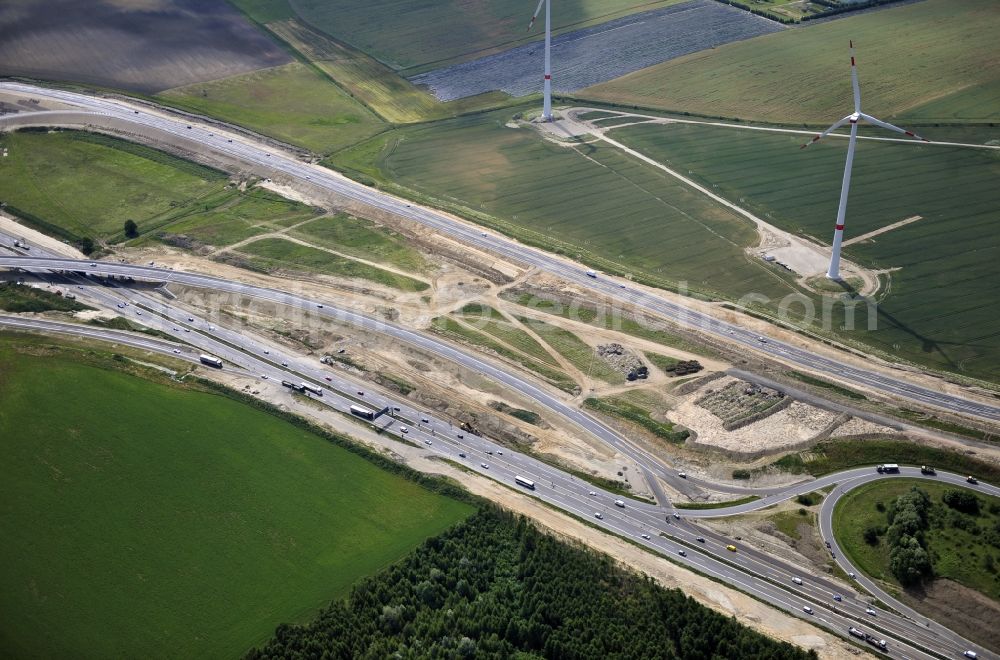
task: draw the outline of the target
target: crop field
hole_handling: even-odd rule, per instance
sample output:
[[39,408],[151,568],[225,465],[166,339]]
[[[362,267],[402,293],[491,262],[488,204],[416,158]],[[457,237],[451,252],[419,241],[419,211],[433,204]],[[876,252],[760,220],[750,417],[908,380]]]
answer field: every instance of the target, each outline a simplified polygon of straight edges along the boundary
[[[845,234],[848,239],[917,215],[922,219],[844,248],[846,257],[875,269],[890,269],[888,290],[879,296],[878,329],[869,333],[864,318],[853,334],[889,353],[945,369],[995,380],[1000,377],[1000,332],[996,323],[1000,292],[994,284],[1000,274],[1000,239],[997,232],[1000,210],[1000,159],[986,150],[860,141],[856,155]],[[693,177],[716,188],[717,192],[790,231],[807,234],[826,244],[831,240],[847,143],[844,139],[827,140],[801,151],[802,136],[693,125],[627,127],[615,130],[612,135],[655,159],[692,172]]]
[[310,207],[260,188],[252,188],[243,193],[234,188],[209,201],[219,203],[195,207],[191,213],[158,229],[156,235],[183,235],[197,242],[218,247],[229,245],[262,233],[279,229],[287,225],[306,221],[316,215],[316,211]]
[[526,241],[591,263],[604,270],[640,274],[665,285],[686,279],[691,289],[740,296],[752,289],[777,298],[797,289],[791,279],[747,257],[743,248],[757,242],[756,230],[750,223],[669,177],[607,145],[590,145],[568,148],[547,143],[530,129],[505,127],[513,111],[504,110],[395,131],[333,157],[332,164],[371,172],[384,181],[395,182],[427,202],[455,210],[475,220],[495,226]]
[[239,247],[239,253],[253,255],[252,264],[267,270],[304,271],[367,280],[392,288],[407,292],[417,292],[427,290],[430,286],[425,282],[322,250],[279,238],[263,238]]
[[848,41],[854,39],[865,112],[889,121],[930,122],[947,121],[994,122],[1000,119],[1000,63],[993,37],[1000,28],[1000,15],[993,0],[928,0],[808,25],[698,53],[664,63],[579,91],[578,96],[607,102],[780,123],[809,122],[826,126],[850,111],[851,99],[848,52]]
[[[266,23],[297,17],[312,27],[365,52],[396,70],[431,66],[451,60],[467,59],[539,37],[539,24],[529,36],[525,31],[535,6],[517,0],[499,0],[471,5],[461,0],[426,2],[422,0],[374,0],[364,3],[347,0],[295,0],[293,12],[286,0],[234,0],[237,4],[257,20]],[[564,30],[593,25],[628,14],[673,4],[679,0],[578,0],[553,8],[553,30]]]
[[296,62],[290,64],[207,82],[167,90],[158,96],[159,100],[183,109],[216,117],[248,128],[274,138],[320,153],[328,153],[367,138],[385,129],[383,122],[363,105],[305,64]]
[[347,255],[387,264],[415,273],[426,273],[431,267],[420,252],[407,243],[407,238],[387,228],[377,225],[371,221],[344,213],[339,213],[332,216],[323,216],[290,231],[289,235],[321,247],[325,247]]
[[912,479],[894,479],[870,483],[854,489],[838,503],[833,518],[836,535],[848,556],[868,575],[896,584],[896,580],[889,570],[889,548],[884,538],[874,545],[865,542],[862,535],[867,527],[886,525],[886,514],[876,508],[879,501],[886,509],[895,498],[916,486],[931,496],[930,528],[925,534],[936,577],[952,579],[1000,602],[1000,575],[995,568],[1000,562],[1000,552],[988,539],[1000,537],[1000,500],[977,493],[981,504],[978,515],[962,514],[942,503],[942,493],[956,488],[942,484]]
[[[556,92],[573,92],[669,60],[712,47],[781,30],[782,26],[776,22],[712,0],[692,0],[682,3],[609,21],[596,26],[564,33],[552,39],[552,85]],[[439,100],[448,101],[499,90],[516,97],[541,92],[543,47],[536,41],[498,53],[420,74],[411,78],[412,82],[429,88]]]
[[258,31],[224,0],[127,0],[84,2],[73,0],[5,0],[0,19],[0,74],[25,76],[50,80],[71,81],[148,93],[201,81],[211,80],[290,62],[288,54]]
[[237,657],[270,637],[278,623],[308,621],[332,599],[345,597],[356,579],[373,574],[472,512],[472,506],[431,492],[301,428],[230,399],[104,367],[120,363],[91,352],[19,345],[9,338],[0,347],[0,449],[5,457],[0,466],[0,611],[0,643],[7,657]]
[[221,191],[227,182],[224,174],[149,148],[104,136],[73,131],[52,132],[19,132],[0,135],[0,146],[7,148],[9,156],[0,160],[0,199],[4,200],[12,213],[23,216],[42,231],[71,240],[83,237],[112,237],[121,234],[125,220],[134,219],[142,233],[156,224],[159,218]]

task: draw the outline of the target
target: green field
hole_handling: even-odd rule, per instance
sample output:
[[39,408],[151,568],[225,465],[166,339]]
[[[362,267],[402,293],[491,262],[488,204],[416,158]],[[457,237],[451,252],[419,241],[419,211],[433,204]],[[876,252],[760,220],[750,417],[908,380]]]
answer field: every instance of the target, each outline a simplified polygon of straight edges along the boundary
[[236,657],[268,638],[279,622],[306,622],[331,600],[346,596],[352,584],[406,555],[424,540],[469,515],[473,507],[428,490],[314,434],[231,399],[99,367],[117,363],[88,350],[56,350],[6,341],[0,351],[0,532],[0,646],[9,657]]
[[328,153],[367,138],[385,129],[379,118],[333,83],[306,64],[295,62],[290,64],[214,81],[177,88],[161,93],[157,98],[168,104],[237,124],[285,142],[320,153]]
[[[547,355],[547,360],[535,359],[526,351],[513,349],[501,342],[509,339],[489,322],[483,329],[490,328],[500,334],[494,335],[479,331],[459,322],[451,316],[443,316],[433,319],[430,329],[444,336],[495,352],[498,355],[516,363],[562,390],[572,392],[577,388],[577,384],[570,377],[550,363],[551,357]],[[524,339],[531,340],[530,336],[522,333]]]
[[13,282],[0,282],[0,310],[16,313],[21,313],[50,311],[79,311],[93,309],[72,299],[65,298],[51,291],[26,285],[18,285]]
[[71,241],[86,237],[120,239],[126,219],[134,219],[142,233],[162,223],[163,219],[201,202],[205,198],[220,192],[227,182],[224,174],[143,146],[100,135],[73,131],[47,132],[24,131],[0,135],[0,146],[8,149],[8,157],[0,159],[0,199],[8,204],[8,210],[44,232]]
[[384,183],[402,185],[412,195],[499,228],[527,242],[592,263],[603,270],[632,273],[665,286],[682,279],[693,289],[727,295],[755,290],[778,298],[797,289],[791,279],[745,256],[744,247],[757,241],[755,229],[746,220],[683,186],[680,182],[606,145],[585,145],[569,148],[548,143],[530,129],[504,127],[515,112],[503,110],[394,131],[334,156],[331,163]]
[[405,237],[387,228],[377,225],[371,221],[344,213],[339,213],[335,215],[319,218],[289,232],[290,235],[321,247],[325,247],[347,255],[387,264],[416,273],[426,273],[430,267],[420,252],[414,248]]
[[[1000,238],[996,229],[1000,214],[1000,160],[994,152],[974,149],[863,141],[858,144],[846,224],[848,240],[907,218],[921,216],[918,221],[844,248],[845,257],[874,269],[890,269],[888,295],[879,294],[878,329],[868,333],[866,319],[862,318],[856,333],[847,332],[889,354],[939,368],[993,380],[1000,378],[1000,332],[995,321],[1000,295],[996,286]],[[655,159],[692,173],[692,177],[778,226],[829,244],[838,200],[847,141],[833,138],[801,151],[802,136],[694,125],[627,127],[612,132],[615,137]]]
[[637,425],[661,439],[674,443],[683,443],[689,435],[688,431],[680,429],[670,422],[660,422],[652,418],[649,410],[629,401],[622,397],[608,397],[606,398],[589,398],[584,401],[585,407],[615,417],[625,420]]
[[[487,3],[468,3],[457,0],[430,2],[419,0],[375,0],[363,4],[350,0],[297,0],[292,11],[287,0],[233,0],[235,4],[259,21],[265,23],[292,18],[297,14],[305,23],[370,55],[394,69],[437,66],[449,60],[469,59],[492,51],[506,48],[541,34],[541,24],[529,36],[525,31],[535,4],[512,0],[497,0]],[[576,28],[632,13],[674,4],[681,0],[580,0],[553,7],[553,30]]]
[[529,334],[523,329],[513,324],[491,307],[474,303],[465,306],[455,316],[470,325],[476,330],[487,334],[503,342],[509,346],[539,361],[559,369],[559,364],[553,356]]
[[994,0],[928,0],[813,24],[707,50],[656,65],[576,93],[576,97],[704,114],[781,123],[806,122],[829,124],[849,112],[851,103],[848,42],[854,39],[865,111],[886,121],[953,122],[988,122],[1000,120],[1000,69],[997,65],[994,35],[1000,27],[1000,16]]
[[252,264],[265,270],[309,271],[343,277],[362,279],[407,292],[417,292],[426,290],[430,287],[426,282],[386,270],[328,252],[280,238],[263,238],[239,247],[241,253],[253,256]]
[[233,188],[205,201],[204,205],[196,206],[181,218],[159,228],[154,236],[169,243],[171,236],[186,236],[199,243],[219,247],[229,245],[262,233],[273,231],[308,220],[317,214],[314,209],[301,203],[286,199],[262,188],[251,188],[245,192]]
[[850,491],[835,507],[833,522],[836,536],[846,555],[868,575],[898,585],[889,568],[889,548],[884,536],[873,545],[865,541],[864,532],[868,527],[886,526],[886,513],[877,509],[877,502],[887,508],[895,498],[916,486],[930,494],[932,505],[929,515],[930,525],[925,536],[935,576],[954,580],[1000,602],[1000,500],[977,493],[981,503],[979,515],[962,514],[941,502],[943,492],[956,487],[915,479],[891,479],[866,484]]
[[582,373],[599,380],[614,384],[620,384],[625,382],[625,378],[622,373],[614,369],[598,356],[596,349],[579,338],[576,334],[542,320],[524,317],[518,317],[519,321],[527,326],[552,348],[560,354]]
[[853,440],[836,439],[821,442],[804,452],[788,454],[772,464],[775,468],[797,474],[809,474],[817,476],[861,466],[874,466],[881,463],[893,462],[903,465],[930,465],[942,470],[969,475],[994,483],[1000,480],[1000,467],[957,451],[923,445],[908,441],[881,439]]

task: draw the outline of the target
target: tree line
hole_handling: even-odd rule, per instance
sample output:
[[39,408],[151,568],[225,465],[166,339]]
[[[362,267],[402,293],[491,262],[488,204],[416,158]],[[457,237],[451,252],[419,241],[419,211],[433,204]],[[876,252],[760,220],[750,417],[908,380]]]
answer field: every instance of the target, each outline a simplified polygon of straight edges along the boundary
[[466,521],[429,540],[397,564],[359,582],[346,599],[333,602],[308,625],[280,625],[271,641],[247,654],[251,660],[270,658],[667,658],[752,658],[783,660],[815,658],[816,654],[772,639],[702,605],[675,589],[664,589],[648,578],[625,570],[607,556],[559,541],[539,530],[523,518],[486,505]]

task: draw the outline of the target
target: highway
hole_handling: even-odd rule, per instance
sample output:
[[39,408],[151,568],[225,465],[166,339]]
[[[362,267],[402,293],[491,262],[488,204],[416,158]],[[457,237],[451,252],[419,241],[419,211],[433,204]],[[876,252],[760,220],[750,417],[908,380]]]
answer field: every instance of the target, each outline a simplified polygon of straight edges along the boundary
[[806,370],[921,404],[1000,422],[1000,406],[951,394],[878,371],[843,363],[836,359],[772,338],[762,342],[757,333],[638,288],[623,280],[615,280],[603,276],[587,277],[585,268],[500,235],[486,231],[448,215],[367,187],[319,166],[302,162],[277,150],[250,143],[245,136],[202,125],[187,117],[152,111],[116,100],[13,82],[0,82],[0,89],[77,106],[99,118],[106,118],[135,125],[135,131],[167,134],[198,145],[205,152],[233,159],[256,171],[282,175],[303,185],[315,186],[363,204],[404,217],[473,247],[493,253],[513,262],[536,268],[647,314],[664,318]]
[[[880,613],[875,624],[865,616],[861,598],[842,589],[843,601],[834,605],[831,590],[839,587],[804,576],[802,586],[792,582],[802,571],[742,546],[734,554],[726,550],[721,540],[688,523],[686,519],[740,513],[819,488],[819,479],[735,508],[678,512],[682,519],[674,519],[665,500],[660,507],[624,499],[624,508],[613,505],[618,497],[532,458],[508,451],[484,438],[458,433],[444,422],[378,392],[335,371],[323,369],[241,333],[215,326],[152,296],[122,289],[88,286],[88,291],[106,307],[130,301],[135,320],[175,335],[194,346],[270,380],[309,380],[324,387],[324,396],[313,398],[344,413],[351,403],[362,401],[372,407],[398,407],[397,418],[378,418],[379,429],[511,486],[515,473],[533,480],[537,486],[531,494],[557,507],[657,551],[676,561],[744,590],[769,603],[816,621],[843,636],[850,625],[883,631],[893,650],[905,650],[906,657],[931,657],[921,647],[950,658],[973,645],[937,625],[931,629],[889,612]],[[33,96],[70,95],[71,101],[104,114],[196,140],[214,150],[415,220],[464,242],[557,275],[625,303],[816,371],[872,385],[912,400],[990,419],[1000,419],[998,407],[940,393],[870,371],[856,369],[773,340],[761,344],[756,334],[603,277],[587,278],[583,268],[427,209],[419,208],[318,168],[201,127],[186,128],[185,120],[137,111],[118,102],[21,85]],[[1,257],[0,265],[36,271],[73,270],[170,282],[257,297],[300,308],[392,336],[472,368],[516,389],[605,440],[648,470],[684,487],[675,475],[582,412],[564,404],[546,390],[453,347],[395,325],[279,291],[241,284],[203,276],[128,265],[23,257]],[[879,477],[870,475],[831,475],[825,479],[847,479],[854,483]],[[97,337],[122,343],[121,332],[98,330]],[[145,349],[165,352],[167,346],[148,343]],[[801,607],[814,607],[815,615],[805,615]],[[0,82],[0,88],[18,84]]]
[[[177,337],[197,350],[216,355],[263,380],[309,382],[322,387],[323,395],[310,398],[347,415],[350,405],[361,403],[373,409],[389,408],[395,416],[380,416],[372,425],[382,432],[478,473],[525,492],[582,519],[645,546],[681,564],[747,592],[773,605],[813,621],[843,636],[851,625],[886,640],[892,652],[907,657],[934,657],[929,651],[948,657],[974,645],[940,626],[929,629],[918,620],[880,611],[874,621],[866,612],[870,602],[853,589],[826,579],[807,576],[801,569],[739,543],[736,553],[725,549],[731,540],[690,523],[689,519],[729,515],[757,509],[831,483],[860,482],[882,477],[869,468],[853,470],[795,486],[745,505],[711,510],[673,511],[669,506],[648,504],[617,496],[551,466],[473,434],[461,432],[431,414],[415,409],[406,398],[395,399],[348,373],[330,369],[291,354],[261,338],[216,325],[149,292],[126,288],[117,281],[72,275],[61,283],[93,304],[113,310],[136,321]],[[116,264],[95,265],[71,260],[20,257],[13,263],[38,271],[44,277],[51,268],[99,272],[135,268],[154,282],[169,276],[179,283],[187,274]],[[137,346],[167,354],[194,356],[189,347],[172,347],[168,341],[141,339]],[[123,332],[80,326],[80,334],[121,343]],[[529,491],[514,484],[516,474],[533,481],[536,487]],[[67,333],[69,324],[43,328],[36,320],[34,329]],[[982,486],[989,492],[998,492],[993,486]],[[2,257],[0,266],[12,258]]]

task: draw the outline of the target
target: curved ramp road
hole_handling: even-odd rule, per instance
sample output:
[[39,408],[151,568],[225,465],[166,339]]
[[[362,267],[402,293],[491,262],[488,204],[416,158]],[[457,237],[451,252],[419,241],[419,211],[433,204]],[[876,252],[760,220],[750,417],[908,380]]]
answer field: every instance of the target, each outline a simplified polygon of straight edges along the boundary
[[805,369],[908,400],[954,412],[1000,422],[1000,406],[948,394],[873,370],[843,364],[835,359],[777,340],[760,343],[756,333],[655,295],[603,277],[587,277],[584,268],[542,251],[520,244],[509,238],[484,231],[440,212],[412,205],[404,200],[357,183],[324,168],[301,162],[282,153],[249,143],[246,137],[203,127],[186,118],[166,113],[140,110],[123,102],[76,93],[11,82],[0,82],[0,89],[32,97],[50,99],[92,111],[95,116],[133,124],[137,132],[147,131],[165,133],[198,145],[202,150],[234,159],[259,171],[277,173],[417,222],[469,245],[492,252],[512,261],[540,269],[644,312],[665,318]]
[[[845,635],[849,626],[856,626],[887,640],[892,651],[905,650],[907,657],[931,657],[926,651],[950,655],[971,645],[945,628],[928,629],[920,623],[890,612],[881,613],[875,626],[865,614],[867,604],[860,594],[826,579],[805,576],[800,569],[742,544],[736,554],[725,549],[731,540],[688,523],[685,518],[707,515],[727,515],[767,504],[760,503],[703,512],[672,513],[668,507],[635,502],[603,490],[530,457],[503,448],[485,438],[459,432],[430,415],[410,407],[407,400],[398,401],[372,390],[359,397],[353,395],[366,385],[349,375],[318,368],[313,360],[283,354],[281,348],[253,336],[220,327],[144,292],[111,286],[81,286],[88,278],[70,276],[80,295],[149,326],[174,335],[195,347],[274,381],[312,382],[323,387],[325,395],[313,400],[345,414],[352,403],[400,408],[395,418],[380,418],[373,427],[516,489],[514,478],[517,474],[536,483],[530,494],[556,507],[630,539],[681,564],[743,590],[768,603]],[[91,327],[32,322],[31,329],[80,334],[120,342],[124,333]],[[850,481],[883,478],[870,468],[827,476],[825,480]],[[173,343],[139,338],[138,346],[176,355]],[[811,482],[771,495],[769,503],[818,487]],[[814,614],[804,615],[802,607],[811,607]],[[124,302],[131,303],[123,310],[116,305]],[[839,602],[832,599],[834,593],[843,596]]]

